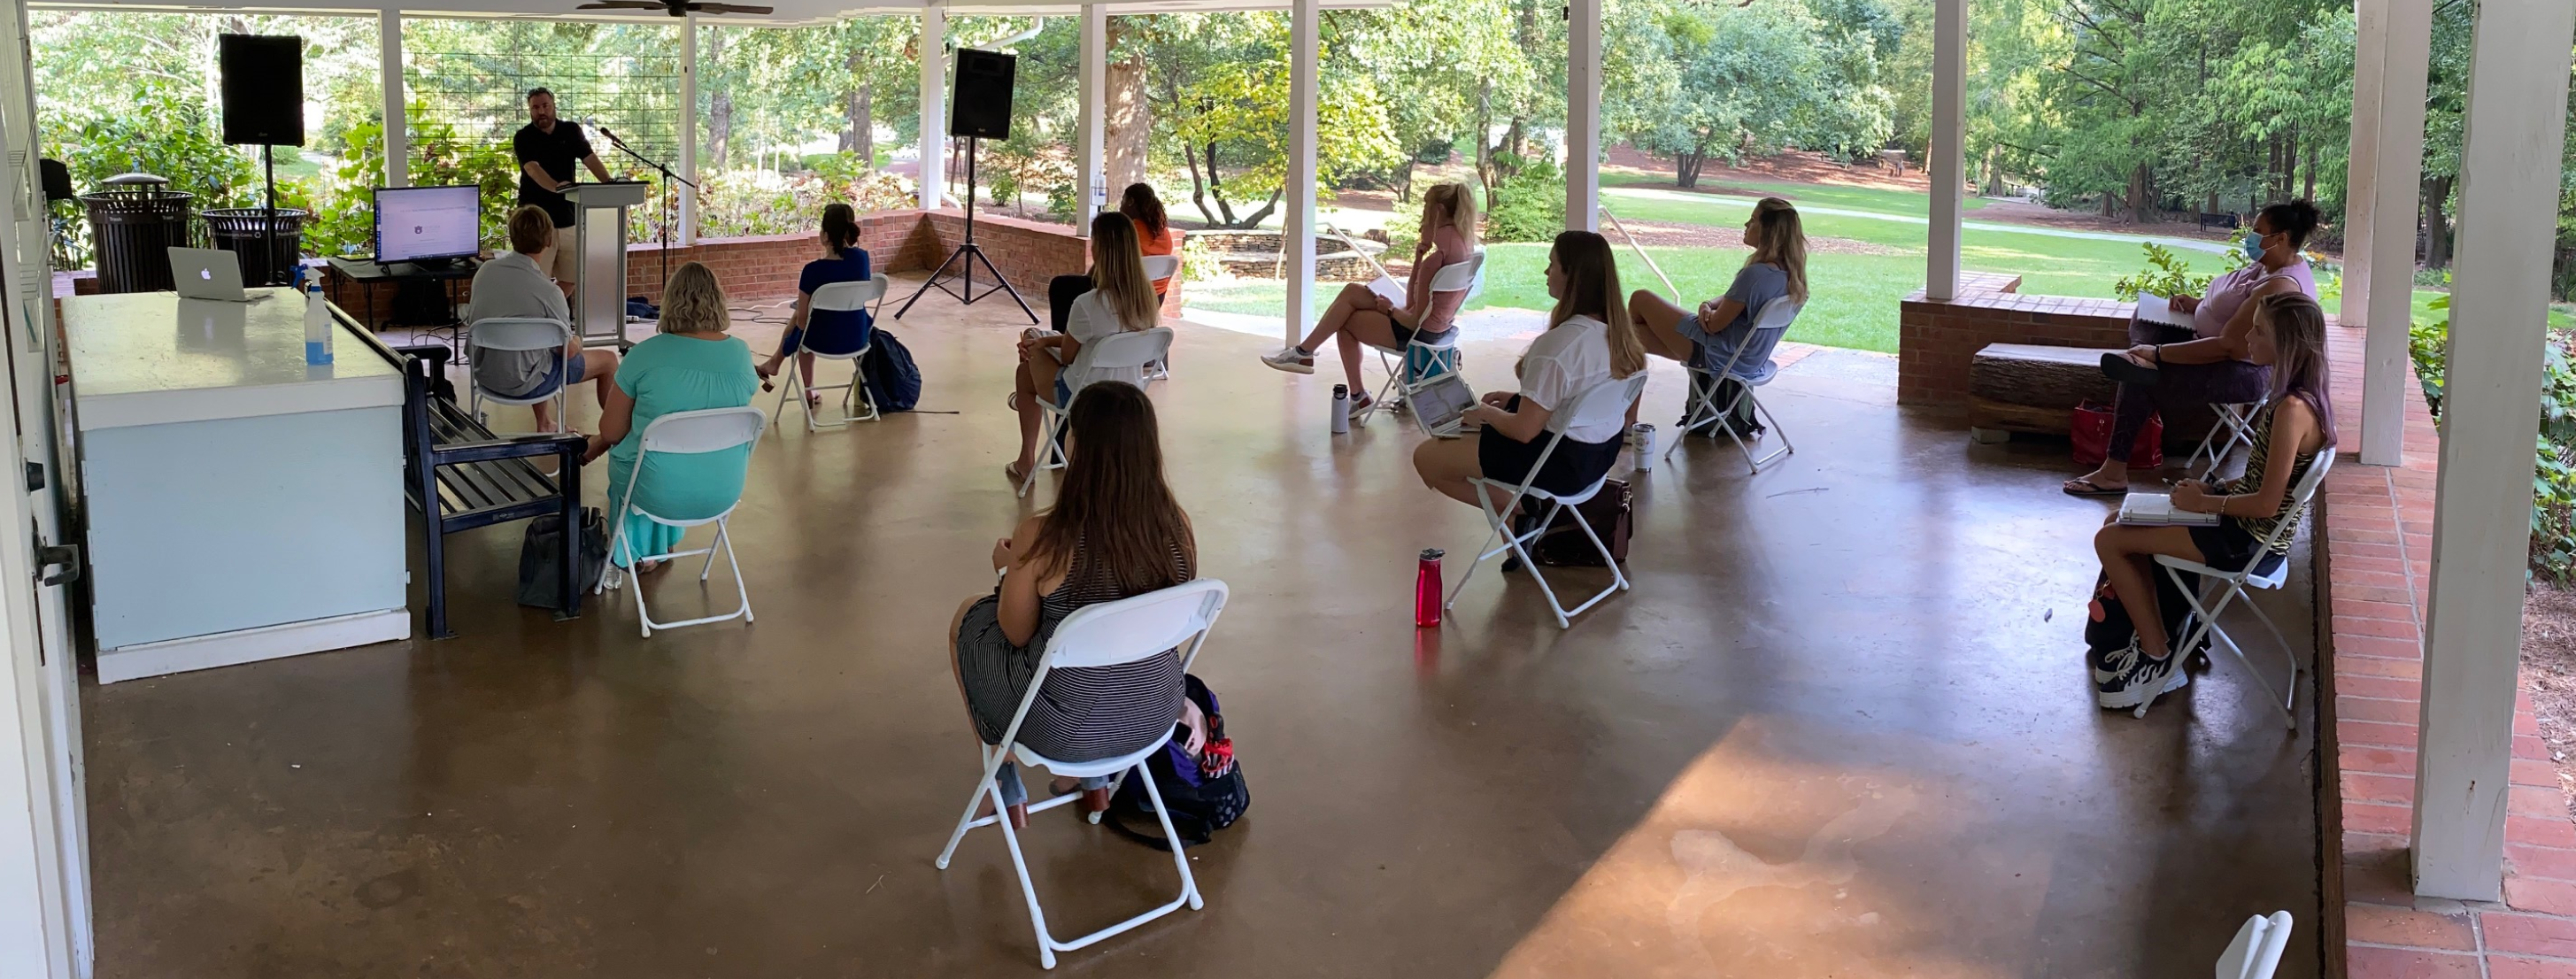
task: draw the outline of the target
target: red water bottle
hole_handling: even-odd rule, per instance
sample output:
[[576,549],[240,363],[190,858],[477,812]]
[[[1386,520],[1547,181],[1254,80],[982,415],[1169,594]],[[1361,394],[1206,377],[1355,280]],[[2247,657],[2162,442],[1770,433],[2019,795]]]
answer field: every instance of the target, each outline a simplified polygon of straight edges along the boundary
[[1423,549],[1419,556],[1415,602],[1416,623],[1418,628],[1432,628],[1441,624],[1441,595],[1443,580],[1440,562],[1444,552],[1438,548]]

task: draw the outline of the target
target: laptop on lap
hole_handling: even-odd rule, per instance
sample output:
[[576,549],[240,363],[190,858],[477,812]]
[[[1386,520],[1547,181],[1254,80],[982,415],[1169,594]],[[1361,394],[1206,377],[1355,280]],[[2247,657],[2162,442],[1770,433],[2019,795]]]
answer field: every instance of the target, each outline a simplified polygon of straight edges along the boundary
[[1423,432],[1434,438],[1457,438],[1463,435],[1463,414],[1477,402],[1474,394],[1458,372],[1450,371],[1433,378],[1426,386],[1408,395],[1412,414]]
[[244,289],[237,255],[231,251],[172,246],[168,250],[176,293],[184,298],[242,303],[268,298],[268,293],[247,293]]

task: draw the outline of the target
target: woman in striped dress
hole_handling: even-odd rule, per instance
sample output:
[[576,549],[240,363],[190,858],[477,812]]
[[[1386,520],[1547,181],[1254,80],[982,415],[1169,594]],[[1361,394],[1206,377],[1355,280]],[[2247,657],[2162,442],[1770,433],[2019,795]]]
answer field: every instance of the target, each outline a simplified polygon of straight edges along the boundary
[[[991,557],[1002,579],[992,594],[971,600],[960,609],[953,631],[955,676],[977,734],[986,744],[998,744],[1020,704],[1057,625],[1078,608],[1171,587],[1194,578],[1195,546],[1190,522],[1165,483],[1155,410],[1140,388],[1120,381],[1101,381],[1083,387],[1069,416],[1069,461],[1055,507],[1023,522],[1010,537],[998,541]],[[1185,689],[1178,651],[1112,667],[1059,669],[1049,673],[1015,739],[1046,758],[1087,762],[1132,753],[1166,734],[1181,715]],[[1015,826],[1025,824],[1025,793],[1014,767],[1006,763],[996,779]],[[1104,807],[1106,779],[1086,787],[1104,798],[1086,799],[1087,809]],[[1072,791],[1073,783],[1059,779],[1055,792]]]
[[2333,451],[2337,433],[2328,396],[2322,310],[2312,298],[2295,291],[2259,296],[2247,341],[2250,362],[2271,367],[2271,394],[2267,406],[2254,417],[2248,462],[2242,476],[2214,485],[2188,480],[2175,485],[2170,498],[2176,509],[2222,516],[2214,526],[2191,527],[2106,525],[2096,534],[2096,549],[2112,587],[2136,627],[2130,646],[2110,653],[2095,668],[2098,701],[2106,709],[2129,709],[2186,685],[2187,678],[2164,627],[2153,582],[2155,556],[2171,555],[2227,571],[2287,557],[2303,515],[2290,493],[2320,453]]

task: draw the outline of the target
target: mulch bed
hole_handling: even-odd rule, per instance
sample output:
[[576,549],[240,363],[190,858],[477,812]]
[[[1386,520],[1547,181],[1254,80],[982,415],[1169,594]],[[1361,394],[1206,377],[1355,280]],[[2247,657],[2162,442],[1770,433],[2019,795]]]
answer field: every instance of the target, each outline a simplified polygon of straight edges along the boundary
[[2532,693],[2543,740],[2552,754],[2562,792],[2568,802],[2571,818],[2576,818],[2576,590],[2539,584],[2526,597],[2521,659],[2523,681]]

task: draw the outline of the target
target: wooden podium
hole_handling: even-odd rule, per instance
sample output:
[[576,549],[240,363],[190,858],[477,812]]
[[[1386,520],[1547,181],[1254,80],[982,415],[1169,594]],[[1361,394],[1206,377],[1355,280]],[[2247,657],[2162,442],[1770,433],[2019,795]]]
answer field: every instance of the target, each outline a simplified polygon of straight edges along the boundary
[[615,181],[568,186],[563,194],[575,207],[575,253],[578,258],[578,272],[571,305],[574,330],[586,344],[613,342],[621,352],[633,345],[626,332],[628,208],[646,202],[650,185],[640,181]]

